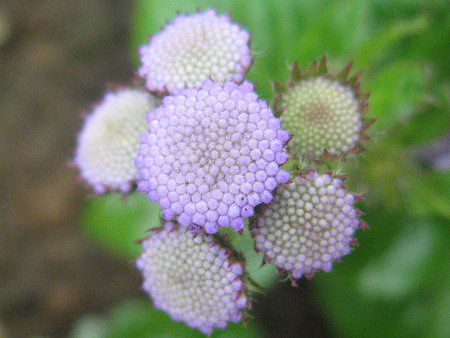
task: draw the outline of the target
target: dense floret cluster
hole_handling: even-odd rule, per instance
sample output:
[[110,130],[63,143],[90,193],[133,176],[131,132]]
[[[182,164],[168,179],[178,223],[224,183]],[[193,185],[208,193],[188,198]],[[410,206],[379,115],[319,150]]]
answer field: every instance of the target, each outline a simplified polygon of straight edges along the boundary
[[318,159],[325,150],[334,156],[340,156],[352,150],[358,142],[362,124],[359,102],[350,88],[343,85],[335,80],[324,77],[317,77],[301,81],[290,88],[285,93],[283,101],[286,107],[281,117],[283,126],[291,131],[296,130],[296,136],[290,146],[297,156],[311,156]]
[[243,264],[233,259],[226,250],[209,235],[198,235],[194,236],[191,232],[168,221],[162,229],[154,231],[143,243],[144,252],[138,260],[137,265],[144,275],[143,289],[152,297],[154,306],[165,311],[176,321],[181,321],[207,334],[211,333],[214,328],[225,328],[228,322],[235,322],[242,319],[243,309],[247,307],[247,299],[245,295],[245,283],[243,279]]
[[160,92],[172,92],[177,89],[186,88],[198,88],[206,79],[210,78],[217,82],[223,83],[228,81],[241,82],[251,64],[252,59],[249,45],[250,37],[248,32],[230,21],[229,15],[218,15],[213,9],[192,15],[180,15],[171,23],[166,26],[163,31],[153,37],[149,43],[140,48],[140,53],[142,65],[138,73],[146,79],[147,86],[149,90]]
[[298,159],[304,159],[316,162],[326,162],[330,160],[345,159],[351,154],[365,149],[362,144],[370,138],[365,132],[375,120],[365,118],[368,108],[369,93],[362,92],[359,80],[361,72],[351,75],[352,63],[347,64],[337,75],[328,72],[327,57],[323,56],[319,62],[314,62],[308,69],[301,69],[296,62],[292,70],[292,79],[284,85],[277,83],[275,87],[277,92],[274,104],[276,113],[281,116],[283,126],[295,136],[288,148],[290,155]]
[[148,115],[149,130],[142,135],[142,142],[136,162],[140,172],[139,189],[147,193],[150,199],[160,203],[165,218],[170,220],[176,217],[181,225],[197,230],[200,226],[208,233],[215,233],[219,227],[232,227],[240,232],[244,228],[244,219],[253,215],[254,207],[261,203],[270,203],[273,197],[273,191],[279,184],[286,183],[290,177],[289,173],[279,167],[289,159],[283,147],[290,137],[288,133],[281,128],[280,120],[275,117],[265,101],[259,100],[252,84],[247,81],[240,85],[230,82],[223,85],[208,81],[199,89],[191,89],[179,90],[175,95],[164,97],[163,105]]
[[265,208],[255,220],[251,230],[256,242],[256,249],[260,251],[281,270],[288,272],[292,278],[298,279],[303,275],[310,275],[317,270],[330,271],[333,262],[350,252],[354,233],[359,226],[359,212],[353,205],[356,200],[355,196],[347,192],[342,179],[334,177],[329,174],[319,174],[315,172],[310,172],[304,176],[297,177],[293,182],[280,187],[270,208]]
[[136,157],[139,145],[139,136],[146,128],[145,118],[146,114],[154,109],[159,102],[157,98],[139,89],[123,89],[115,92],[109,92],[86,119],[78,140],[78,145],[74,161],[85,181],[98,193],[103,193],[109,190],[129,191],[137,178],[138,172],[134,164],[134,158]]

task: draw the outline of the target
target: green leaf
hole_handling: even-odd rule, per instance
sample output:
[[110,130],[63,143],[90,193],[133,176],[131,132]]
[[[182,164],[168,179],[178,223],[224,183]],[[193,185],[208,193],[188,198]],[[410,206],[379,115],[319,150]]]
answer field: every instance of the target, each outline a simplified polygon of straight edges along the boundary
[[408,63],[401,61],[392,63],[374,73],[370,83],[371,98],[370,101],[370,116],[379,118],[371,130],[383,131],[387,128],[402,120],[406,120],[411,117],[415,106],[420,103],[425,92],[423,66],[417,63]]
[[152,337],[158,338],[193,337],[203,337],[203,335],[180,323],[173,322],[168,315],[163,312],[154,309],[149,302],[137,301],[133,301],[124,304],[114,310],[110,316],[110,325],[109,332],[107,337],[116,338]]
[[438,215],[450,219],[450,199],[449,195],[450,187],[450,171],[445,172],[436,172],[418,173],[414,181],[411,182],[410,189],[410,193],[406,195],[407,199],[411,208],[410,213],[416,215],[425,216],[431,214]]
[[146,237],[148,229],[154,228],[160,226],[160,218],[161,212],[158,204],[151,202],[145,195],[135,192],[126,197],[119,194],[111,194],[99,197],[90,198],[87,203],[85,213],[82,222],[83,230],[87,232],[95,241],[114,252],[127,258],[134,258],[138,256],[141,251],[140,247],[135,241]]
[[249,282],[248,287],[254,291],[261,291],[259,287],[268,288],[279,278],[275,266],[272,264],[263,264],[264,255],[261,253],[257,253],[254,248],[255,242],[251,236],[248,226],[246,226],[242,235],[232,229],[227,228],[221,229],[221,233],[226,235],[226,236],[234,248],[240,252],[245,257],[246,272],[252,280],[257,283],[258,286],[253,285]]
[[434,229],[427,225],[413,226],[407,225],[400,236],[387,251],[371,262],[359,272],[358,283],[358,290],[367,297],[390,298],[396,299],[403,297],[416,290],[423,280],[425,276],[423,274],[427,263],[432,257],[432,247],[437,240],[438,235]]
[[[97,338],[173,338],[196,337],[201,338],[206,336],[182,323],[172,321],[167,314],[159,310],[154,309],[149,301],[137,300],[131,300],[121,304],[113,309],[106,317],[101,317],[89,315],[78,321],[72,332],[71,337],[76,338],[94,337]],[[236,337],[251,338],[259,336],[255,324],[251,322],[245,327],[242,323],[229,325],[226,330],[215,330],[211,337],[216,338],[229,338]]]
[[402,145],[407,146],[418,146],[431,142],[437,138],[445,135],[448,131],[448,127],[450,124],[450,114],[447,113],[450,111],[450,87],[447,87],[438,85],[436,89],[429,95],[427,95],[416,109],[412,118],[398,125],[393,133],[400,138]]
[[[394,220],[388,212],[381,210],[376,211],[372,206],[370,213],[367,217],[371,226],[369,230],[358,234],[361,244],[358,248],[329,274],[319,274],[315,280],[316,292],[338,335],[348,337],[396,337],[400,336],[415,337],[434,336],[430,332],[441,332],[446,329],[444,325],[448,320],[443,318],[442,313],[444,308],[448,309],[448,260],[445,256],[447,244],[448,231],[445,219],[402,219]],[[383,219],[385,223],[373,223]],[[381,218],[382,213],[385,217]]]
[[427,17],[423,15],[411,19],[398,21],[382,29],[378,34],[360,45],[360,51],[357,60],[360,64],[367,65],[375,64],[379,59],[386,58],[394,45],[407,37],[411,35],[416,35],[424,31],[429,26],[429,21]]

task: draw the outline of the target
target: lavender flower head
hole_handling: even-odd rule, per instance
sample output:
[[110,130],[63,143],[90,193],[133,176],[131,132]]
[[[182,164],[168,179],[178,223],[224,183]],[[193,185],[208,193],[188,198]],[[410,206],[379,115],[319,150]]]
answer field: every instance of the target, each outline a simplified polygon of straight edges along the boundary
[[216,84],[211,81],[206,81],[201,89],[190,89],[178,90],[175,95],[165,97],[162,105],[151,114],[148,114],[149,130],[142,134],[142,141],[136,161],[140,174],[137,188],[147,193],[149,198],[160,203],[165,219],[170,220],[177,217],[180,224],[198,230],[202,228],[208,233],[215,233],[219,227],[230,226],[239,231],[243,228],[245,218],[252,216],[256,205],[271,202],[273,190],[280,184],[287,182],[290,175],[279,167],[288,160],[288,156],[283,147],[290,137],[288,133],[281,128],[280,120],[275,117],[265,101],[259,100],[252,84],[248,82],[238,85],[234,83]]
[[330,271],[333,262],[350,252],[355,230],[363,223],[359,219],[359,211],[352,205],[358,198],[347,192],[347,188],[343,185],[343,181],[328,174],[319,174],[315,172],[310,172],[304,176],[299,177],[291,183],[283,185],[277,190],[277,194],[270,208],[265,208],[252,225],[252,233],[256,242],[256,249],[264,253],[267,260],[272,261],[281,271],[287,271],[292,279],[298,279],[305,274],[310,276],[317,270]]
[[172,22],[165,27],[163,31],[152,37],[150,42],[140,48],[140,53],[142,65],[139,71],[140,76],[146,79],[148,89],[157,92],[172,92],[178,88],[198,88],[206,79],[211,78],[217,82],[223,83],[227,81],[241,82],[251,64],[252,57],[249,45],[250,37],[248,32],[230,21],[229,15],[219,15],[213,10],[206,11],[190,15],[181,14]]
[[152,298],[155,307],[165,311],[176,321],[180,321],[209,335],[214,328],[225,328],[228,322],[236,322],[241,320],[243,315],[243,309],[247,307],[243,277],[243,264],[232,260],[226,249],[217,243],[212,236],[203,234],[195,236],[184,228],[180,228],[169,221],[162,229],[154,231],[143,243],[144,252],[137,261],[137,267],[142,271],[144,278],[143,288]]
[[145,130],[146,124],[145,117],[148,112],[153,110],[159,102],[157,98],[143,91],[135,89],[122,89],[115,92],[106,93],[103,99],[86,119],[79,136],[74,162],[79,169],[82,177],[93,188],[96,193],[103,193],[109,190],[119,190],[125,192],[129,191],[133,182],[137,179],[138,172],[134,164],[134,159],[137,153],[139,145],[139,135]]

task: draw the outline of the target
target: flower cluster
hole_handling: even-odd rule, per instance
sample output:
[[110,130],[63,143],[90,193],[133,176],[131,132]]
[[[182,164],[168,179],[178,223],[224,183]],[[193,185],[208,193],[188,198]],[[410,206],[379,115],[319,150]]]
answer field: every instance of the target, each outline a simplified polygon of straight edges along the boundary
[[214,233],[222,226],[230,226],[239,231],[243,229],[245,218],[252,216],[254,207],[261,203],[270,203],[273,197],[272,192],[279,184],[286,183],[291,175],[279,167],[287,161],[288,156],[283,147],[290,137],[288,133],[282,129],[279,119],[275,118],[267,103],[258,99],[252,84],[245,82],[240,85],[230,82],[223,85],[207,81],[201,88],[180,90],[173,95],[165,98],[161,107],[148,115],[149,130],[142,135],[142,142],[136,162],[140,172],[139,190],[148,193],[149,198],[160,203],[165,217],[169,220],[176,217],[181,225],[195,229],[201,227],[208,233]]
[[174,320],[183,322],[209,335],[214,328],[224,328],[230,321],[235,322],[241,320],[243,314],[243,310],[248,304],[245,294],[245,282],[243,278],[243,264],[236,260],[210,235],[201,235],[194,236],[191,232],[168,221],[162,229],[155,230],[143,243],[144,252],[138,260],[137,265],[144,277],[143,289],[152,296],[154,306],[167,312]]
[[276,196],[270,208],[266,208],[255,218],[252,233],[256,242],[256,249],[260,251],[281,270],[286,271],[295,279],[299,279],[303,275],[311,275],[317,270],[329,271],[332,266],[332,262],[349,253],[355,230],[360,226],[359,211],[352,205],[358,198],[347,192],[347,188],[343,184],[343,180],[328,174],[318,174],[314,170],[305,175],[297,177],[292,183],[286,184],[279,188]]
[[[161,206],[164,225],[154,231],[142,243],[144,251],[136,263],[144,278],[143,288],[152,297],[155,307],[166,311],[171,317],[207,334],[230,323],[241,320],[250,304],[246,290],[245,262],[237,256],[218,230],[228,226],[241,234],[248,219],[256,250],[265,254],[265,261],[275,264],[280,272],[288,274],[293,282],[303,276],[311,276],[318,270],[330,271],[333,263],[350,252],[356,229],[365,224],[360,218],[361,213],[355,206],[358,196],[347,191],[342,177],[321,172],[321,165],[344,159],[351,153],[362,148],[361,143],[368,139],[365,131],[372,121],[364,120],[369,95],[360,91],[359,75],[349,76],[351,66],[347,66],[337,75],[328,74],[325,57],[305,71],[294,65],[293,79],[283,85],[275,84],[276,94],[272,110],[268,103],[259,97],[253,84],[244,79],[252,60],[249,44],[250,34],[225,16],[210,10],[190,15],[180,15],[140,49],[141,65],[139,73],[145,80],[147,89],[126,89],[108,94],[87,119],[80,135],[75,160],[83,178],[99,193],[115,190],[128,192],[135,187]],[[159,101],[155,95],[165,96]]]
[[229,15],[218,15],[213,9],[192,15],[180,15],[161,32],[153,37],[149,43],[140,48],[140,52],[142,63],[139,74],[145,78],[149,90],[160,92],[170,92],[187,87],[192,88],[198,88],[206,80],[210,78],[219,83],[230,81],[241,82],[251,64],[252,59],[249,46],[250,38],[249,33],[230,21]]

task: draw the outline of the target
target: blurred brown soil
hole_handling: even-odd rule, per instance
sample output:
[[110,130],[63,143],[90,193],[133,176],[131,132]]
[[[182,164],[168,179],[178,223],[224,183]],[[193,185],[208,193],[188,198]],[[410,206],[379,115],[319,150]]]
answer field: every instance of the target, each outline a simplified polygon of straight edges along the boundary
[[78,224],[85,193],[77,180],[77,173],[67,167],[75,142],[75,135],[81,124],[80,112],[101,96],[107,82],[126,83],[132,76],[128,45],[131,2],[116,0],[1,0],[0,5],[0,251],[0,336],[21,337],[44,335],[51,337],[65,337],[73,322],[82,314],[104,311],[119,300],[139,293],[139,278],[132,264],[111,256],[94,245],[80,232]]

